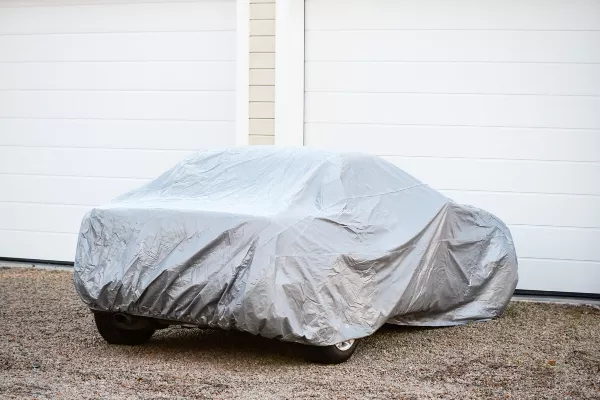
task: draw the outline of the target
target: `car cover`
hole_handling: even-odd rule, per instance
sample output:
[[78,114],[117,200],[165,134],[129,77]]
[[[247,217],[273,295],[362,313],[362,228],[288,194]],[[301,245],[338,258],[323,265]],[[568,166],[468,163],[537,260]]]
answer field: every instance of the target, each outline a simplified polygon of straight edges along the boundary
[[248,147],[196,153],[153,181],[87,213],[82,222],[76,254],[74,280],[77,293],[91,310],[125,313],[214,328],[235,329],[273,338],[314,345],[329,345],[370,335],[385,323],[426,326],[448,326],[501,316],[517,284],[517,260],[510,232],[500,220],[489,213],[470,206],[459,205],[380,157],[358,154],[343,154],[304,148]]

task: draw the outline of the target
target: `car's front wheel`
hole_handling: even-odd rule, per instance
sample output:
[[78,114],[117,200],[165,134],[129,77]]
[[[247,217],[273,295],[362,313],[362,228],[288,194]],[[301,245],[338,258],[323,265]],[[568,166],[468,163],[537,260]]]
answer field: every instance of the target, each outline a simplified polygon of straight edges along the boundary
[[347,361],[354,353],[358,344],[358,339],[351,339],[329,346],[307,346],[305,354],[305,357],[308,361],[325,364],[338,364]]
[[132,326],[128,329],[124,329],[123,326],[127,327],[123,323],[115,320],[115,314],[108,313],[94,312],[94,317],[97,329],[101,336],[110,344],[127,345],[137,345],[142,344],[148,341],[156,330],[151,327],[147,326],[138,327]]

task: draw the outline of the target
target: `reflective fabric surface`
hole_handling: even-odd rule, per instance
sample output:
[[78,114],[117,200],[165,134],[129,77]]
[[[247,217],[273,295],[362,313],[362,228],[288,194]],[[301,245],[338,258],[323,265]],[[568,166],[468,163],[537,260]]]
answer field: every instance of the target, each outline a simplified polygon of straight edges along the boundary
[[90,309],[127,313],[225,329],[236,329],[272,338],[316,345],[329,345],[370,335],[385,323],[431,326],[453,325],[500,316],[507,305],[517,284],[517,258],[509,230],[497,217],[474,207],[459,205],[381,158],[366,155],[336,153],[302,148],[250,147],[202,152],[190,157],[153,181],[89,212],[82,222],[76,255],[74,281],[78,294]]

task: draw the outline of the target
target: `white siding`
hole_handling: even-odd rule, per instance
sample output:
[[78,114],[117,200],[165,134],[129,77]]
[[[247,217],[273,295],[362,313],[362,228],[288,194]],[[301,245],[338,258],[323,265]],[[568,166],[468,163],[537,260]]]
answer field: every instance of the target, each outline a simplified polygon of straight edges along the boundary
[[529,289],[600,293],[600,255],[596,244],[600,238],[600,22],[600,2],[592,0],[565,1],[561,0],[494,1],[464,0],[455,3],[438,0],[410,1],[306,0],[305,145],[378,153],[457,201],[482,207],[498,215],[511,227],[520,261],[520,288]]
[[86,211],[158,175],[193,151],[209,147],[232,145],[235,140],[235,106],[236,6],[234,0],[208,1],[126,1],[122,0],[62,1],[7,0],[0,3],[0,188],[0,257],[72,261],[80,222]]

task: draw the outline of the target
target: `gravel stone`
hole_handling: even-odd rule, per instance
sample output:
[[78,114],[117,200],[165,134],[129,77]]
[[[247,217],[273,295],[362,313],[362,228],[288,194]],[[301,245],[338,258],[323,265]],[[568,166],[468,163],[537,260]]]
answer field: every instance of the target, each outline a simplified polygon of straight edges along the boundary
[[600,399],[600,310],[592,307],[523,302],[512,302],[503,317],[489,322],[433,329],[386,326],[372,336],[362,340],[353,358],[348,362],[335,366],[312,365],[302,359],[302,345],[279,342],[237,332],[176,328],[159,331],[146,345],[134,347],[107,345],[97,333],[92,315],[75,294],[71,272],[15,268],[0,269],[0,399],[11,399],[342,399]]

